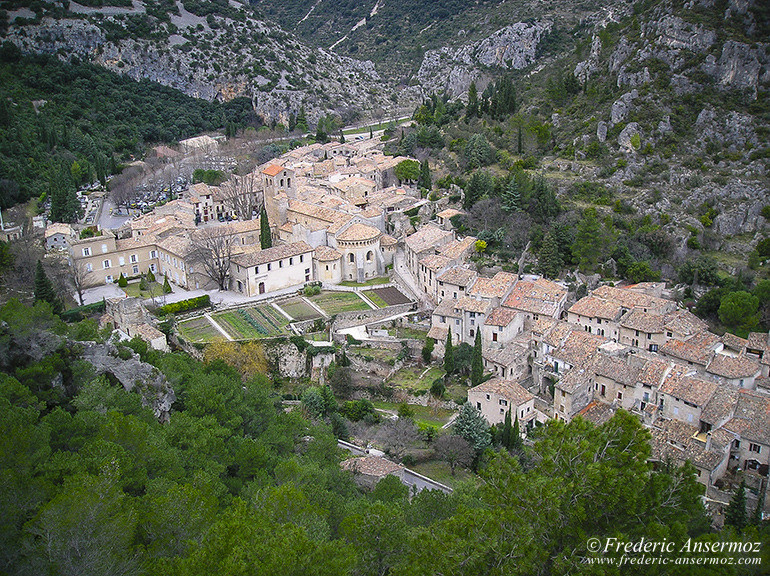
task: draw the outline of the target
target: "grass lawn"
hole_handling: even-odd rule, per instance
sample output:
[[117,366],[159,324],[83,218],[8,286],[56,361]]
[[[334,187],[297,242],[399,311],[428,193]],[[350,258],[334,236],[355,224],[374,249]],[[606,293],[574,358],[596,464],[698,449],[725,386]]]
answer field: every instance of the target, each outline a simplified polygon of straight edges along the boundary
[[358,295],[352,292],[339,292],[327,291],[311,297],[309,299],[331,316],[339,313],[353,311],[368,310],[372,309]]
[[177,326],[177,331],[182,338],[190,342],[210,342],[216,340],[224,340],[224,336],[204,317],[200,317],[179,323]]
[[298,321],[310,320],[314,319],[321,318],[320,313],[300,298],[293,298],[279,303],[278,306],[288,314]]
[[[414,412],[414,422],[428,424],[434,426],[440,427],[447,423],[451,417],[456,412],[439,408],[435,409],[431,407],[410,404],[409,406]],[[380,401],[374,401],[373,403],[376,408],[397,412],[400,404]]]
[[397,356],[397,352],[386,349],[359,347],[349,349],[349,355],[363,358],[368,357],[387,363],[389,362],[393,365]]
[[427,335],[427,331],[423,331],[412,328],[406,327],[388,328],[388,334],[397,338],[402,339],[410,339],[425,340]]
[[417,392],[418,391],[429,390],[433,382],[438,378],[443,377],[445,373],[443,369],[436,367],[430,367],[426,372],[426,368],[415,366],[410,366],[401,369],[390,378],[387,383],[391,385]]
[[163,290],[162,285],[156,282],[152,283],[148,283],[148,290],[139,290],[140,282],[133,282],[128,284],[125,288],[120,288],[126,293],[128,297],[135,297],[145,299],[149,298],[153,296],[158,297],[163,295]]
[[437,460],[431,460],[418,463],[410,467],[413,470],[436,481],[444,484],[454,489],[458,488],[463,482],[470,481],[475,483],[478,482],[478,477],[468,470],[457,466],[455,470],[455,476],[452,475],[449,465],[445,462]]
[[364,291],[363,294],[365,296],[378,308],[384,308],[388,306],[388,305],[376,292],[372,291]]
[[365,287],[386,284],[390,282],[390,277],[376,277],[378,278],[373,278],[362,283],[355,282],[349,281],[344,281],[339,284],[347,287]]
[[306,333],[302,336],[307,340],[328,342],[329,338],[327,332],[314,332],[312,333]]

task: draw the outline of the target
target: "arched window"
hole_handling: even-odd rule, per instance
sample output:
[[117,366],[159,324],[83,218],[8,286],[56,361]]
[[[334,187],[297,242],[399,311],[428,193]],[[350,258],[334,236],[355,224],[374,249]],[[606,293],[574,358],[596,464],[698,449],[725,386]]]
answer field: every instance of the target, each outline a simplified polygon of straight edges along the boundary
[[355,261],[355,255],[352,253],[350,253],[349,256],[349,262],[354,263]]
[[373,258],[373,253],[372,251],[368,251],[366,255],[366,259],[367,261],[371,261]]

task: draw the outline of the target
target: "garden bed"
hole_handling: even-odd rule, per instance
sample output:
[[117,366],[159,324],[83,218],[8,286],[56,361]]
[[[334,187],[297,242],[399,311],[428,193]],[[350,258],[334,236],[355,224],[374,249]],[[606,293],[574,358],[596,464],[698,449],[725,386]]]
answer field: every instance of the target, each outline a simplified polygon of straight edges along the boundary
[[327,291],[309,298],[315,304],[325,311],[329,316],[345,312],[371,310],[370,306],[365,302],[354,292],[341,292]]
[[217,340],[225,340],[224,336],[212,325],[206,317],[201,316],[187,321],[181,322],[177,325],[177,331],[180,337],[189,342],[202,343],[211,342]]

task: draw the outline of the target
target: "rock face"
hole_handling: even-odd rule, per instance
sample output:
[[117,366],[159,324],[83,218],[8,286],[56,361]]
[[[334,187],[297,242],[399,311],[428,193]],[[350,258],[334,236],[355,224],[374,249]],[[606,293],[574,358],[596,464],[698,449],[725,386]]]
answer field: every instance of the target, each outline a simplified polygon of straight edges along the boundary
[[119,381],[126,391],[136,390],[141,396],[143,405],[152,408],[155,415],[160,421],[167,421],[172,404],[176,398],[173,390],[159,370],[151,365],[140,361],[138,356],[134,354],[129,360],[123,360],[118,355],[118,350],[113,344],[98,344],[91,342],[84,342],[82,356],[85,361],[89,362],[98,374],[109,374]]
[[456,48],[445,47],[437,50],[430,50],[426,52],[419,70],[415,77],[426,94],[447,92],[452,97],[465,98],[471,82],[483,79],[483,68],[520,69],[524,68],[535,62],[537,47],[544,35],[551,31],[553,24],[549,20],[529,24],[520,22],[502,29],[485,39]]
[[613,103],[611,110],[611,124],[614,125],[624,121],[628,114],[631,104],[638,96],[638,90],[633,90],[623,95],[623,96]]
[[639,126],[637,122],[631,122],[623,129],[618,137],[618,143],[622,151],[629,153],[635,152],[640,148],[641,136]]

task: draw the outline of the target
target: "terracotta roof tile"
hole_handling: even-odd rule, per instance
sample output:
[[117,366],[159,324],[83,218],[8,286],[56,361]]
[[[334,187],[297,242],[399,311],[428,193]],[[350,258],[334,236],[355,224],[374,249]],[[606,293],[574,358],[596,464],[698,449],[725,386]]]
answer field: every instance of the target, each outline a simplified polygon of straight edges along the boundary
[[513,381],[499,378],[493,378],[483,383],[470,389],[469,392],[476,392],[485,393],[489,392],[497,394],[507,399],[515,406],[519,406],[533,399],[534,395],[519,384]]

